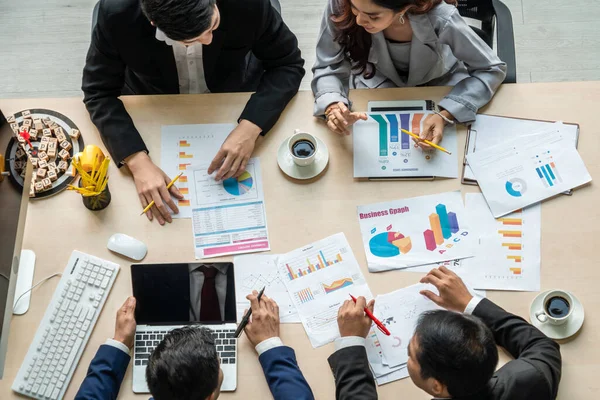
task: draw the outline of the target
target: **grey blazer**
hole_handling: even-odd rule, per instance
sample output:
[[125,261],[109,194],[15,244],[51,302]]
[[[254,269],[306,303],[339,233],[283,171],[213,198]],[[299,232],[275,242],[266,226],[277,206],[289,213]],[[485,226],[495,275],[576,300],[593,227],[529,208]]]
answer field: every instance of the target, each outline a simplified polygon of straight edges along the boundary
[[341,47],[334,39],[339,31],[331,20],[335,0],[329,0],[322,21],[316,51],[316,61],[312,70],[314,75],[311,85],[315,98],[314,116],[322,116],[328,104],[341,101],[349,105],[348,94],[349,88],[377,88],[427,86],[454,86],[451,92],[439,103],[440,107],[447,110],[460,122],[467,122],[475,120],[478,109],[488,103],[506,76],[506,64],[499,59],[488,46],[466,23],[460,15],[456,7],[443,2],[426,14],[406,14],[413,30],[408,77],[404,78],[399,75],[391,58],[383,32],[372,35],[372,43],[368,60],[376,67],[376,73],[372,78],[368,79],[352,70],[351,63]]

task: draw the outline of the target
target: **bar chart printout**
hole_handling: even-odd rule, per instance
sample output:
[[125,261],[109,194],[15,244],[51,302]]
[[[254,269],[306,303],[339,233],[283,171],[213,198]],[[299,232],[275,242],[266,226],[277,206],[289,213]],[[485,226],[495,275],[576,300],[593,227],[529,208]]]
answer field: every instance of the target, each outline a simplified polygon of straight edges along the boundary
[[372,295],[344,234],[339,233],[280,256],[278,260],[279,273],[286,286],[294,304],[313,347],[319,347],[336,339],[339,335],[337,324],[337,311],[340,305],[352,295],[365,297],[371,299]]
[[516,211],[498,219],[494,219],[490,212],[485,200],[481,194],[466,194],[466,207],[470,214],[477,223],[476,229],[479,234],[479,244],[475,258],[463,260],[464,270],[468,275],[467,279],[475,288],[483,289],[538,291],[540,286],[540,276],[541,208],[539,204]]

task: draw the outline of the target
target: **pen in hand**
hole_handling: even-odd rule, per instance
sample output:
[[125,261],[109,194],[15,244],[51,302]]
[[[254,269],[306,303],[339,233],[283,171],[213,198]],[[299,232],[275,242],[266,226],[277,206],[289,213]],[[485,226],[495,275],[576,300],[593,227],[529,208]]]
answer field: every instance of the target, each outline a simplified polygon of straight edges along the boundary
[[[367,307],[365,307],[364,310],[365,314],[375,323],[381,332],[388,336],[392,335],[391,334],[387,328],[375,317]],[[350,294],[350,296],[354,302],[356,304],[357,300],[354,296]]]
[[[249,308],[239,325],[234,334],[235,337],[238,338],[248,323],[251,315],[252,315],[252,310],[253,309]],[[257,298],[259,302],[265,290],[266,286],[264,286],[259,293],[257,297]]]

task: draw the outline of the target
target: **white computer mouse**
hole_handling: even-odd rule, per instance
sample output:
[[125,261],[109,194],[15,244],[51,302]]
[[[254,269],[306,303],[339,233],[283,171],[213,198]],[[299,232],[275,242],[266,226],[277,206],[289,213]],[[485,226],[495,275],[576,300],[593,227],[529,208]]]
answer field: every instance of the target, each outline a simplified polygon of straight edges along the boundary
[[132,237],[121,233],[117,233],[112,235],[109,239],[107,244],[107,248],[112,251],[129,258],[139,261],[145,257],[147,253],[147,246],[142,242]]

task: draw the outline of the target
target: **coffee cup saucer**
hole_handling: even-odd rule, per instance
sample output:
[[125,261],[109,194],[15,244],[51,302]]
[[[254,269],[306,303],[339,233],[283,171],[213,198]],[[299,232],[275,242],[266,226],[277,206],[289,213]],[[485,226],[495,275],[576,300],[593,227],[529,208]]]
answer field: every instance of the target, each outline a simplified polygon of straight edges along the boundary
[[535,314],[544,308],[542,303],[545,296],[550,290],[538,294],[532,302],[530,308],[530,315],[529,317],[532,324],[547,336],[552,339],[559,340],[566,339],[576,334],[581,328],[583,324],[585,315],[583,306],[577,298],[577,297],[570,292],[566,292],[572,297],[574,303],[572,313],[566,322],[561,325],[553,325],[548,322],[544,323],[539,321]]
[[289,138],[286,138],[281,144],[278,150],[277,162],[280,168],[284,173],[292,178],[300,180],[312,179],[322,173],[327,166],[329,159],[329,154],[327,146],[325,144],[320,138],[316,137],[317,145],[317,153],[316,151],[314,162],[307,166],[299,166],[294,162],[288,147],[288,142]]

